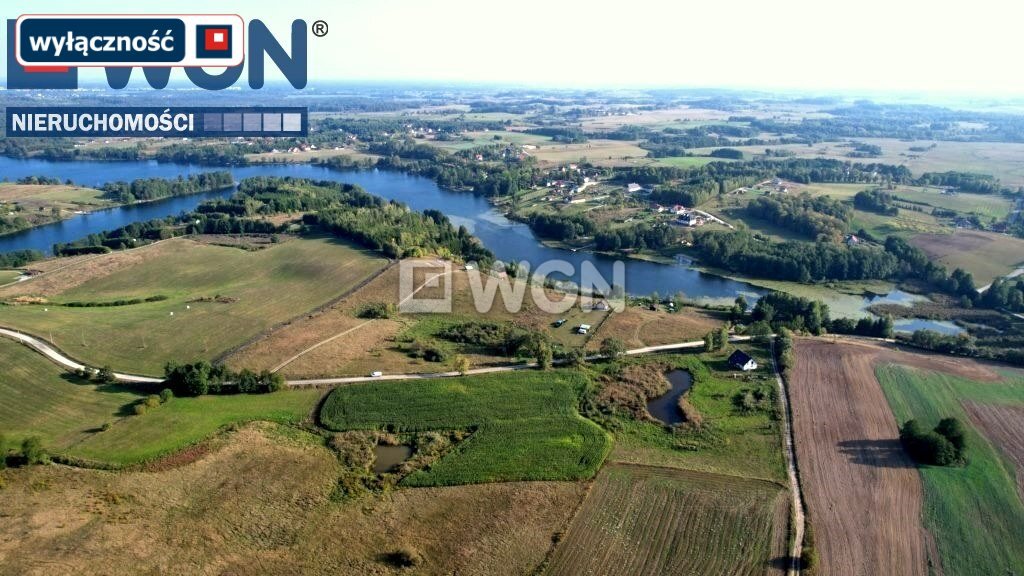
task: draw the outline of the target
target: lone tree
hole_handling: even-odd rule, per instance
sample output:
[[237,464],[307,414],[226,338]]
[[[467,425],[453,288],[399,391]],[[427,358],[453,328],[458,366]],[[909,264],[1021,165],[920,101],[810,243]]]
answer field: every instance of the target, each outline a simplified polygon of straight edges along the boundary
[[21,448],[22,457],[26,464],[39,464],[45,462],[46,456],[42,446],[41,440],[37,437],[32,437],[24,438]]
[[550,369],[553,363],[553,353],[551,347],[545,342],[541,342],[537,344],[536,359],[540,369],[545,370]]
[[613,360],[625,354],[626,350],[626,346],[622,340],[614,337],[610,337],[603,340],[600,345],[599,351],[601,355]]
[[108,366],[104,366],[97,371],[95,377],[97,381],[102,383],[109,384],[115,382],[116,378],[112,369],[108,364]]
[[469,371],[470,367],[470,363],[469,359],[461,355],[457,355],[453,361],[453,366],[454,370],[461,374],[465,374]]

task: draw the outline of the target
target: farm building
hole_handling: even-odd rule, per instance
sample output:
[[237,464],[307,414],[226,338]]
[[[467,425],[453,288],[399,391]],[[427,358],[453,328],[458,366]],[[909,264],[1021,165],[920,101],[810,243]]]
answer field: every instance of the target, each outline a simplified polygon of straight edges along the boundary
[[747,371],[755,370],[758,366],[756,361],[746,353],[740,350],[736,350],[729,356],[728,363],[735,368],[740,370]]

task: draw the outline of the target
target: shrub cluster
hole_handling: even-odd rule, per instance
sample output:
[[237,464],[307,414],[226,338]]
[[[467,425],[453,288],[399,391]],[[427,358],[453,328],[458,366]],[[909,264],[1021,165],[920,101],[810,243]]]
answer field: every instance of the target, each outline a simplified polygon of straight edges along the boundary
[[265,370],[257,373],[247,369],[237,372],[233,372],[222,366],[214,366],[205,360],[187,364],[169,363],[165,365],[165,382],[174,396],[197,396],[211,394],[263,393],[278,391],[284,387],[285,382],[282,375]]
[[900,440],[908,454],[916,461],[920,463],[939,466],[947,466],[966,463],[966,445],[965,432],[962,424],[958,419],[950,417],[941,420],[932,431],[925,431],[915,419],[908,420],[900,429]]
[[358,318],[371,319],[385,319],[393,317],[397,313],[397,308],[394,303],[380,302],[372,302],[364,306],[358,313]]

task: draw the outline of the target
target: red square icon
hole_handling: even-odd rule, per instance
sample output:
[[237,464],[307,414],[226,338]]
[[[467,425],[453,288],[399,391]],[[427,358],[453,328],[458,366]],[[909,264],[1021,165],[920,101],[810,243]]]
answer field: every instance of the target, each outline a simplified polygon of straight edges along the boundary
[[230,49],[229,38],[229,28],[206,28],[204,31],[204,49],[208,51],[226,51]]

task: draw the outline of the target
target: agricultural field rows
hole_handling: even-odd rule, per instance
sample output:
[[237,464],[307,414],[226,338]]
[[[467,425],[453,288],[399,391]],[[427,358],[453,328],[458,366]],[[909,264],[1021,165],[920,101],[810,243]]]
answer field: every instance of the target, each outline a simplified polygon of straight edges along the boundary
[[789,380],[797,458],[803,488],[821,562],[817,572],[822,575],[861,573],[889,573],[926,575],[929,559],[927,535],[921,525],[922,503],[921,481],[914,465],[899,444],[896,420],[874,376],[874,361],[877,351],[869,347],[816,340],[798,340],[796,346],[796,363]]
[[774,483],[703,473],[642,466],[610,464],[601,471],[581,509],[577,512],[564,540],[558,544],[546,572],[551,575],[604,574],[609,576],[651,574],[728,574],[741,575],[784,574],[785,561],[787,505],[786,491]]

